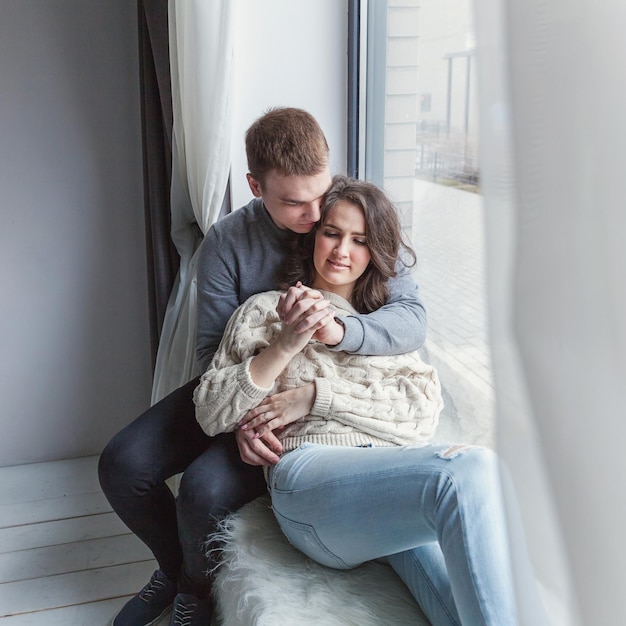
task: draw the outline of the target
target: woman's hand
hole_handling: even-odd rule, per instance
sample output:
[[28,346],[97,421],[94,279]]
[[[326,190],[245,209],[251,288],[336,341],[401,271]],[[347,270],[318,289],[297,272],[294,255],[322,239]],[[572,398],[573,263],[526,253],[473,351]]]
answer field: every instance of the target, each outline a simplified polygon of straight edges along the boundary
[[281,428],[309,414],[314,403],[316,395],[315,383],[309,383],[300,387],[275,394],[264,399],[260,405],[253,409],[249,410],[239,424],[241,430],[246,431],[255,430],[257,438],[266,436],[268,432]]
[[342,324],[336,323],[334,314],[328,307],[329,303],[319,291],[305,286],[299,281],[296,285],[291,287],[281,295],[276,309],[280,319],[287,325],[293,325],[294,332],[307,334],[312,338],[328,345],[337,345],[343,338],[345,328]]
[[[281,331],[271,344],[258,354],[254,356],[250,363],[249,372],[253,382],[257,385],[263,387],[270,387],[296,354],[302,351],[315,334],[329,325],[340,326],[334,322],[334,313],[330,306],[330,302],[321,296],[320,292],[304,287],[299,283],[291,289],[291,299],[279,300],[277,311],[282,322]],[[293,301],[295,297],[299,298]]]
[[290,288],[281,295],[276,309],[280,319],[284,325],[293,326],[296,333],[312,334],[327,324],[334,316],[328,308],[330,303],[319,291],[305,286],[300,281]]
[[320,300],[315,298],[303,297],[298,303],[298,309],[300,312],[298,316],[290,315],[290,321],[283,321],[280,334],[275,341],[281,349],[286,353],[292,356],[302,351],[311,339],[319,324],[324,322],[328,315],[333,313],[328,308],[330,303],[325,299]]
[[294,307],[303,297],[307,296],[312,299],[323,300],[323,296],[319,291],[306,287],[299,280],[295,285],[288,288],[285,292],[280,295],[276,309],[280,320],[285,323],[289,323],[298,316],[302,311],[294,311]]

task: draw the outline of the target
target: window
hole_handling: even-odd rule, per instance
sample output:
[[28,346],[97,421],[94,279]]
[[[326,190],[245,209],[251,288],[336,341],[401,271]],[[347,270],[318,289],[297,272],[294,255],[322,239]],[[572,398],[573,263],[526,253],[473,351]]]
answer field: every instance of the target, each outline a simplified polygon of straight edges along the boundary
[[478,112],[471,0],[372,0],[352,4],[353,16],[358,12],[360,28],[360,88],[358,174],[383,186],[397,205],[404,227],[419,257],[415,273],[429,316],[429,337],[424,349],[426,359],[438,367],[446,393],[447,407],[439,436],[470,439],[492,445],[494,397],[487,329],[482,200],[477,159],[478,145]]

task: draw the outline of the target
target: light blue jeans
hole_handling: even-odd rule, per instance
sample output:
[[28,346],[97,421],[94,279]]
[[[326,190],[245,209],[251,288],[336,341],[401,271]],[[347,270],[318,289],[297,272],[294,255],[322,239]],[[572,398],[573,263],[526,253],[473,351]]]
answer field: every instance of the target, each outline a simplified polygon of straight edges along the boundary
[[306,443],[285,455],[271,468],[268,481],[275,515],[284,534],[295,547],[317,562],[333,568],[347,569],[384,556],[407,586],[433,625],[512,626],[517,625],[507,534],[502,501],[498,458],[492,451],[478,447],[443,445],[396,447],[341,447]]

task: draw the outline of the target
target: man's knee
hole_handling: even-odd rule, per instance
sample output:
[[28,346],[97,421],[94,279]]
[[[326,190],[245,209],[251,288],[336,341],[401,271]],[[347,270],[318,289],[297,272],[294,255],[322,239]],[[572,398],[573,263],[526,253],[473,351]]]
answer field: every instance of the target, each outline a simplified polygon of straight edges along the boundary
[[116,434],[105,447],[100,456],[98,464],[98,473],[100,484],[105,494],[110,495],[141,495],[142,490],[141,486],[142,478],[147,476],[150,472],[146,470],[151,460],[145,459],[137,445],[137,441],[124,429]]
[[124,462],[124,455],[120,453],[121,449],[116,442],[117,434],[105,447],[100,456],[98,464],[98,474],[101,487],[105,493],[109,493],[114,485],[122,478],[129,475],[127,468]]
[[199,379],[195,379],[171,393],[154,405],[116,434],[105,447],[99,459],[98,472],[101,486],[107,497],[133,497],[146,495],[153,489],[162,487],[166,479],[182,470],[205,450],[208,443],[195,419],[192,397],[193,391]]
[[217,517],[234,510],[265,492],[265,483],[261,467],[246,466],[240,459],[236,464],[228,461],[222,450],[213,450],[198,458],[186,470],[181,479],[177,499],[178,509],[197,515],[209,515]]
[[177,506],[195,515],[208,516],[217,514],[228,508],[228,502],[232,496],[231,489],[231,482],[224,479],[223,472],[216,471],[212,464],[195,461],[186,470],[183,474],[180,481],[177,498]]

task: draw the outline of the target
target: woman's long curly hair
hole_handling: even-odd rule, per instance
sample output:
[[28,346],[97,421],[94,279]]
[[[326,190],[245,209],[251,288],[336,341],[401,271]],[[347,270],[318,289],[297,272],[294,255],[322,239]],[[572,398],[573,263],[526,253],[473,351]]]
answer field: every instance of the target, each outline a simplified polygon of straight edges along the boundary
[[349,202],[360,208],[364,215],[366,227],[366,239],[371,259],[365,271],[357,280],[351,296],[351,304],[360,313],[368,313],[378,309],[385,304],[389,296],[388,280],[397,275],[398,261],[410,268],[415,265],[416,256],[413,250],[403,239],[401,226],[395,207],[382,190],[370,182],[337,175],[326,193],[320,220],[312,231],[305,236],[295,239],[285,264],[280,272],[279,283],[285,289],[299,281],[308,286],[312,285],[316,276],[316,272],[313,262],[313,253],[316,234],[324,225],[332,208],[340,201]]

